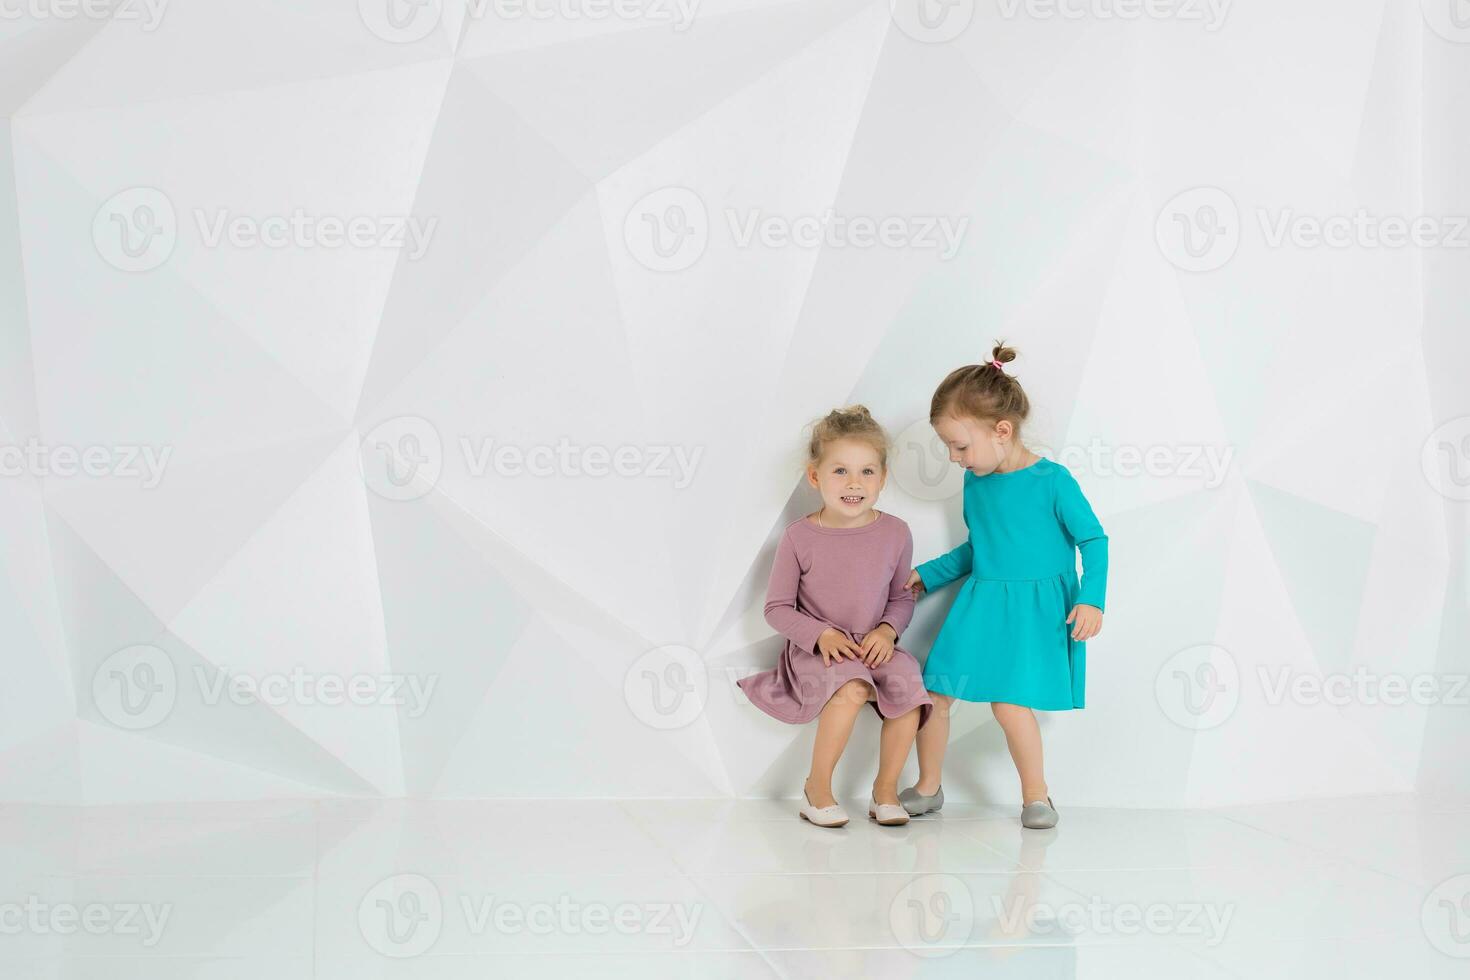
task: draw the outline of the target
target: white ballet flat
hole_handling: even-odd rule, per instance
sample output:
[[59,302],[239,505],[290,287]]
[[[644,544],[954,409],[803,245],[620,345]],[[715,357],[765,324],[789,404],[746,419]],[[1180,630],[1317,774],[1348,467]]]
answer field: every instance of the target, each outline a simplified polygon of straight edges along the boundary
[[879,824],[885,826],[894,826],[906,824],[910,817],[904,806],[897,804],[877,803],[875,799],[870,797],[868,816]]
[[842,827],[849,822],[849,816],[841,805],[836,803],[825,807],[817,807],[811,803],[810,798],[803,788],[803,796],[807,804],[799,810],[800,817],[819,827],[830,828]]

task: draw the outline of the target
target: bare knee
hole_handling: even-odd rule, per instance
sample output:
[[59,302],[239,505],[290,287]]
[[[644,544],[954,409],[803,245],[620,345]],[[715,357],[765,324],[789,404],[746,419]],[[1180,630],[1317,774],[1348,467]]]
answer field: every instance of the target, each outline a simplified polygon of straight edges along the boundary
[[867,701],[872,690],[872,686],[862,679],[853,678],[841,685],[833,695],[834,700],[859,706]]
[[1033,714],[1029,707],[1014,704],[993,702],[991,706],[994,715],[999,723],[1005,728],[1015,723],[1029,721]]
[[952,705],[956,699],[951,696],[936,692],[930,691],[928,692],[933,702],[933,711],[936,715],[947,719],[949,717]]
[[917,727],[921,714],[921,708],[916,706],[901,715],[883,718],[882,726],[886,729],[892,726]]

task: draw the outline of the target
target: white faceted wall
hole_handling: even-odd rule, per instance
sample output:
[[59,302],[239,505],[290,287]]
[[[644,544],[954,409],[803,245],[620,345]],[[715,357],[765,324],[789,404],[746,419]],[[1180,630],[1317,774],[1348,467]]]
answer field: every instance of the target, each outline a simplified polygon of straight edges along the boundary
[[[762,619],[765,579],[781,528],[816,505],[800,478],[805,424],[839,404],[866,403],[896,437],[891,477],[879,505],[910,523],[920,561],[960,541],[958,471],[945,465],[925,420],[935,384],[1006,337],[1035,408],[1027,439],[1074,470],[1111,535],[1112,567],[1105,632],[1089,645],[1087,708],[1043,716],[1050,785],[1071,804],[1174,806],[1399,791],[1467,792],[1466,507],[1470,492],[1467,181],[1470,29],[1434,0],[1125,3],[1022,0],[690,0],[622,5],[379,0],[244,4],[151,0],[100,17],[45,0],[0,23],[0,622],[7,682],[0,685],[0,799],[65,803],[347,795],[437,797],[793,796],[800,791],[813,731],[776,723],[744,702],[733,680],[773,664],[781,643]],[[1015,775],[987,706],[956,712],[945,790],[952,800],[1015,800]],[[864,793],[876,763],[877,718],[864,714],[840,772],[842,794]],[[954,590],[924,599],[901,644],[923,658]]]

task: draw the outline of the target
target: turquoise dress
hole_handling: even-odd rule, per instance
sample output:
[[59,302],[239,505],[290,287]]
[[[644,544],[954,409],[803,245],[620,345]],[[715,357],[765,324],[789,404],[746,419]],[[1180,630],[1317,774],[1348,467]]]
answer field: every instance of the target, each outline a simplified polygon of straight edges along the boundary
[[[1107,536],[1073,476],[1064,466],[1043,458],[1021,470],[977,476],[967,469],[964,474],[963,514],[970,538],[952,551],[915,567],[928,594],[963,576],[961,587],[928,656],[923,675],[926,689],[969,701],[1010,703],[1045,710],[1084,708],[1085,642],[1072,641],[1066,618],[1076,603],[1104,608],[1108,555]],[[1080,581],[1076,570],[1079,551],[1084,569]]]

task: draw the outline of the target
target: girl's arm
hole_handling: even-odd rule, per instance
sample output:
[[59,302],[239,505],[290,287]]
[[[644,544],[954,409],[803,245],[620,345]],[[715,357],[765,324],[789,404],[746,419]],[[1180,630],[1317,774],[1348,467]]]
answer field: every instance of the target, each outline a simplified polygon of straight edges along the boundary
[[966,527],[966,540],[961,545],[944,555],[921,564],[914,569],[921,577],[925,591],[932,592],[956,579],[970,574],[972,567],[972,547],[969,535],[968,516],[962,511]]
[[915,602],[914,594],[905,587],[911,570],[913,547],[911,532],[905,529],[904,542],[893,577],[890,583],[887,601],[879,624],[888,623],[893,628],[895,641],[912,619]]
[[799,610],[795,604],[801,571],[791,534],[787,533],[782,536],[772,565],[764,611],[766,622],[805,652],[817,654],[817,638],[828,628],[838,628],[832,624]]
[[1100,610],[1104,609],[1108,564],[1108,539],[1101,525],[1075,479],[1065,467],[1058,466],[1059,474],[1055,507],[1056,515],[1081,555],[1083,567],[1077,603],[1094,606]]

